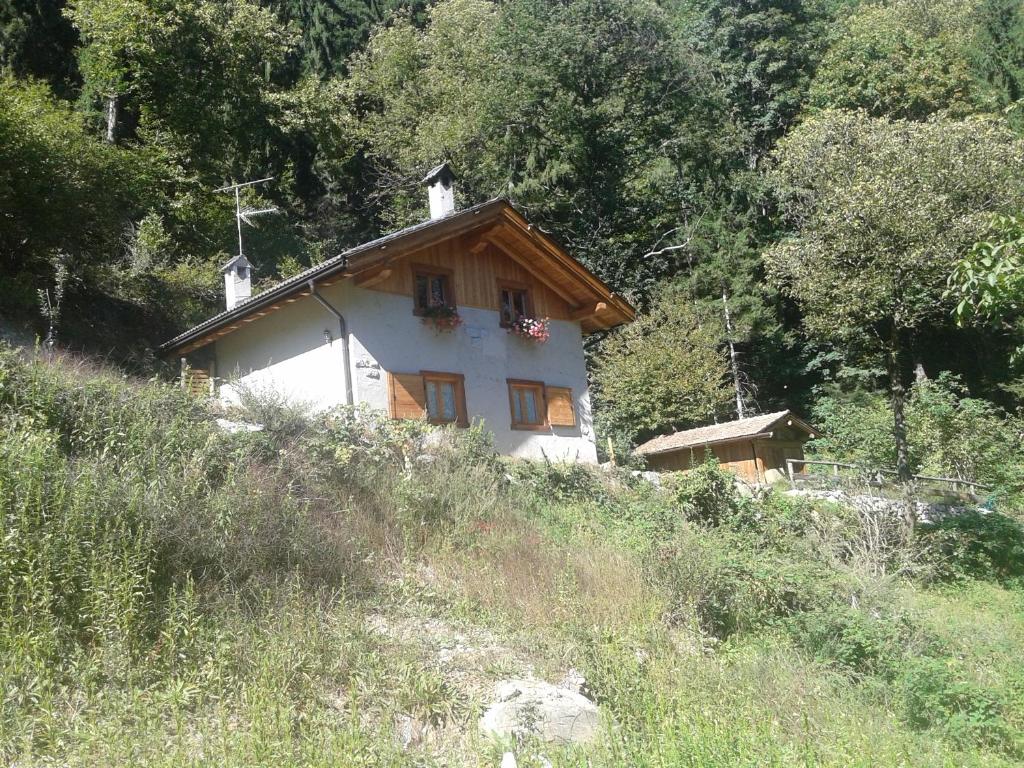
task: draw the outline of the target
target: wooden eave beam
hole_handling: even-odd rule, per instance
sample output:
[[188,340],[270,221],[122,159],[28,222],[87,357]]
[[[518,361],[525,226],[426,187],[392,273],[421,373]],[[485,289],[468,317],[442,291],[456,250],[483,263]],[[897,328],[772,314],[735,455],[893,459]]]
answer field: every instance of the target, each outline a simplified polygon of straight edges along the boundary
[[393,267],[382,267],[377,269],[358,274],[354,279],[354,283],[357,287],[368,288],[386,280],[393,274]]
[[541,252],[573,277],[587,286],[598,297],[607,297],[611,306],[620,317],[620,322],[628,322],[635,319],[635,312],[630,305],[612,292],[609,287],[566,253],[556,244],[542,234],[534,230],[533,226],[514,209],[510,207],[502,211],[502,218],[507,228]]
[[570,294],[548,275],[517,253],[514,248],[500,240],[496,234],[488,234],[486,238],[488,243],[499,249],[502,253],[520,265],[529,273],[549,288],[569,304],[572,311],[579,310],[580,304],[578,299]]
[[589,304],[575,311],[570,314],[570,319],[575,321],[590,318],[607,310],[608,306],[606,302],[598,302],[595,304]]

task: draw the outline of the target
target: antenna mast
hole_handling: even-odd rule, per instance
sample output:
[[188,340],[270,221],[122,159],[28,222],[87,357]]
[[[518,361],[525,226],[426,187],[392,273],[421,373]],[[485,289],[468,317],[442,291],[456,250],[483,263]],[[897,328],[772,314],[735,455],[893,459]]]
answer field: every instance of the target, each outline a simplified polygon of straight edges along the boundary
[[251,226],[256,226],[248,217],[274,213],[279,210],[275,207],[259,209],[242,208],[240,200],[240,190],[245,187],[249,187],[267,182],[275,177],[267,177],[262,179],[246,182],[230,184],[214,190],[214,192],[233,193],[235,198],[236,208],[236,221],[238,237],[238,253],[240,257],[244,254],[243,245],[243,233],[242,226],[243,222]]

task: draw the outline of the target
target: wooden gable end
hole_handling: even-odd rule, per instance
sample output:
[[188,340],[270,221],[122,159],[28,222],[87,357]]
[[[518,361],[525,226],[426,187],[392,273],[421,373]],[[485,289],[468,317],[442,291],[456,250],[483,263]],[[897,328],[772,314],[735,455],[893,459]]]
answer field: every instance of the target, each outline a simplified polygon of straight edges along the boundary
[[436,267],[452,275],[454,292],[458,305],[499,311],[500,284],[513,283],[523,285],[529,289],[535,316],[561,320],[572,320],[574,308],[547,283],[551,280],[537,270],[530,270],[508,252],[487,239],[470,234],[452,238],[403,256],[361,283],[367,289],[409,296],[413,294],[413,272],[416,267]]

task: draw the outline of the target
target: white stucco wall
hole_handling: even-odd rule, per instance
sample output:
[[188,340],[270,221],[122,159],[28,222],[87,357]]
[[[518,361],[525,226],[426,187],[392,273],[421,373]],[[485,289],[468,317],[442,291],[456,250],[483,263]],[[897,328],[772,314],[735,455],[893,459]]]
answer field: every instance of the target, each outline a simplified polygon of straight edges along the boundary
[[[493,433],[496,449],[503,454],[534,458],[567,459],[593,463],[597,461],[580,326],[576,323],[552,320],[550,340],[540,345],[511,335],[501,328],[497,311],[459,307],[463,324],[453,332],[437,332],[413,314],[413,298],[364,289],[342,282],[320,291],[345,316],[349,330],[351,375],[355,400],[385,411],[388,407],[387,372],[412,373],[427,370],[464,374],[467,412]],[[345,402],[338,321],[312,298],[304,297],[215,341],[216,372],[219,377],[236,377],[247,386],[271,388],[294,400],[307,402],[316,407],[330,407]],[[555,427],[543,432],[512,430],[507,384],[508,378],[538,380],[550,386],[572,387],[578,424],[571,428]],[[325,342],[325,329],[336,339],[332,345]],[[222,395],[231,398],[231,386],[224,386]]]

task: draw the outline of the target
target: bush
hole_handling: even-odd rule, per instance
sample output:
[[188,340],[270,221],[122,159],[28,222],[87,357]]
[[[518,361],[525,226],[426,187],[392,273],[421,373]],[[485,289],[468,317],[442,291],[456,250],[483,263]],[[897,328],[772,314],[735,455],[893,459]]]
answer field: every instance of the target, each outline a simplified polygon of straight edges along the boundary
[[672,475],[670,487],[681,512],[687,519],[705,525],[718,525],[735,517],[744,506],[743,500],[737,495],[734,477],[720,467],[714,459],[710,457],[705,462],[691,470]]
[[846,606],[836,606],[827,609],[807,612],[795,616],[789,623],[790,632],[795,642],[812,653],[816,659],[858,676],[874,675],[889,681],[896,675],[914,630],[906,616],[870,616],[859,610]]
[[830,604],[840,588],[839,579],[831,570],[814,562],[790,557],[784,552],[758,549],[756,537],[719,528],[698,533],[686,530],[656,548],[651,566],[653,578],[667,589],[671,597],[667,620],[671,623],[695,622],[702,631],[720,638],[761,627],[799,612]]
[[[994,485],[996,498],[1009,498],[1013,504],[1024,489],[1024,454],[1020,439],[1020,424],[987,401],[970,397],[958,378],[945,373],[914,384],[906,408],[911,464],[914,472],[973,480]],[[850,393],[834,393],[818,400],[812,415],[824,435],[808,444],[813,454],[875,468],[892,468],[895,464],[895,452],[886,397],[883,393],[858,391]]]
[[1021,733],[1009,726],[1002,714],[1002,707],[995,696],[976,685],[956,679],[948,661],[925,657],[908,661],[896,683],[897,697],[902,716],[907,723],[918,729],[938,728],[953,741],[964,747],[984,746],[1002,751],[1012,755],[1020,755],[1024,744]]
[[953,580],[967,577],[1007,582],[1024,577],[1024,527],[1016,520],[1000,513],[971,511],[950,516],[935,523],[922,524],[919,528],[917,560],[922,564],[930,567],[935,578],[942,580]]
[[503,462],[506,475],[513,486],[528,488],[537,498],[547,501],[577,501],[606,502],[608,498],[607,490],[596,470],[589,466],[574,462],[530,461],[511,459]]

